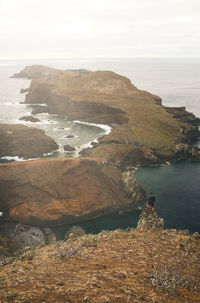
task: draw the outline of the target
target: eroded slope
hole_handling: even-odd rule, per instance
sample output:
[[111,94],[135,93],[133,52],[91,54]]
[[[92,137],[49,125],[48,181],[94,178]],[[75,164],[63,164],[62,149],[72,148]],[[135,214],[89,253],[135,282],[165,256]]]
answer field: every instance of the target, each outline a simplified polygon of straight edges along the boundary
[[111,164],[104,165],[101,160],[79,159],[74,159],[52,159],[29,161],[5,164],[0,165],[0,209],[6,209],[12,218],[19,219],[26,223],[34,225],[55,225],[68,224],[83,220],[85,220],[121,210],[129,211],[144,203],[145,196],[143,191],[134,179],[132,175],[128,172],[123,174],[115,167]]

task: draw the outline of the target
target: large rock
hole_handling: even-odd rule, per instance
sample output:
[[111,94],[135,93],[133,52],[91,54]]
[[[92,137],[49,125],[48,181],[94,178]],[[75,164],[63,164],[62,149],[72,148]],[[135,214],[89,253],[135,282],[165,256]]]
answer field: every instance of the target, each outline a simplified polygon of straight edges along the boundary
[[37,122],[41,122],[39,119],[34,117],[30,115],[31,116],[24,116],[19,119],[20,120],[29,122],[33,122],[33,123]]
[[31,127],[29,127],[22,125],[0,124],[0,157],[11,156],[15,156],[27,158],[33,158],[43,156],[43,154],[51,152],[57,149],[59,147],[54,140],[45,134],[46,133],[42,130]]
[[67,145],[66,145],[63,147],[65,151],[67,151],[71,152],[76,150],[73,146]]
[[137,229],[152,230],[157,230],[155,229],[162,230],[164,227],[164,219],[159,217],[155,211],[151,211],[153,210],[149,207],[143,209],[140,215],[140,218],[138,222]]
[[[127,189],[128,185],[127,183],[125,192],[122,173],[113,164],[104,164],[99,160],[79,159],[78,158],[63,159],[44,159],[32,161],[4,164],[0,164],[0,209],[6,210],[11,217],[32,225],[45,226],[68,224],[97,217],[102,215],[120,211],[130,211],[143,204],[145,199],[141,190],[137,183],[130,183],[131,189]],[[127,191],[131,192],[130,196]]]

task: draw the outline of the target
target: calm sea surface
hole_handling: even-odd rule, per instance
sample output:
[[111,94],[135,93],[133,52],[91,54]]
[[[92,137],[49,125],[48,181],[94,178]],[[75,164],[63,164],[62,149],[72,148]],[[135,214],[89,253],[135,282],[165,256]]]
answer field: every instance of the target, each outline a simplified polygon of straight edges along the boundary
[[[134,59],[97,59],[55,60],[36,60],[0,61],[0,123],[23,123],[18,119],[23,116],[31,113],[32,106],[19,104],[24,100],[24,96],[19,93],[20,89],[29,87],[31,81],[24,79],[11,79],[8,77],[19,71],[27,65],[36,64],[42,64],[61,69],[70,69],[85,68],[91,70],[111,70],[127,77],[139,88],[161,96],[164,105],[171,106],[186,106],[187,109],[200,117],[200,60],[194,60],[185,59],[177,60],[173,59],[158,60],[142,59],[138,60]],[[139,182],[149,194],[152,190],[157,197],[156,210],[165,219],[165,227],[170,228],[187,229],[192,232],[196,231],[200,232],[200,163],[180,162],[172,165],[153,168],[139,168],[136,173],[136,177]],[[37,116],[42,122],[33,124],[24,122],[24,124],[44,129],[47,134],[54,138],[59,145],[59,150],[52,156],[77,156],[79,151],[97,138],[110,131],[105,126],[93,125],[82,125],[76,122],[67,121],[66,117],[60,117],[53,115],[48,115],[42,114]],[[139,214],[139,210],[130,214],[107,216],[80,224],[89,232],[97,232],[103,229],[125,228],[129,226],[136,226]],[[75,154],[64,153],[63,147],[66,143],[77,148]],[[63,227],[56,230],[60,237],[64,234],[68,227]],[[74,138],[68,140],[63,137],[70,134],[74,135]],[[200,141],[195,144],[200,148]]]

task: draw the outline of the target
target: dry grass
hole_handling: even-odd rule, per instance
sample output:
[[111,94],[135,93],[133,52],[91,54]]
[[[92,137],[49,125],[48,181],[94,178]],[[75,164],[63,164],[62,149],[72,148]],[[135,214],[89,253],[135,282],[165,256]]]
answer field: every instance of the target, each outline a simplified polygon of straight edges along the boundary
[[32,260],[17,260],[13,263],[1,267],[0,285],[1,293],[1,302],[65,302],[76,303],[87,302],[94,303],[111,302],[116,303],[159,302],[200,302],[200,266],[199,257],[200,240],[181,232],[170,230],[152,232],[130,229],[126,231],[118,230],[110,232],[103,231],[95,236],[87,235],[64,242],[60,242],[38,249]]

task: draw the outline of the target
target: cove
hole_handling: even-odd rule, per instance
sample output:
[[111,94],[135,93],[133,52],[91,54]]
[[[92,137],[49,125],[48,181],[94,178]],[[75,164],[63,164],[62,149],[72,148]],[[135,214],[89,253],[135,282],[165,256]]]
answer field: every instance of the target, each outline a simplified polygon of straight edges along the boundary
[[[154,192],[156,196],[156,200],[155,209],[160,217],[164,218],[165,224],[165,228],[184,229],[188,229],[191,233],[200,231],[200,163],[193,163],[185,161],[179,161],[168,166],[150,167],[141,167],[134,173],[137,180],[143,187],[148,195],[152,192]],[[58,240],[64,239],[65,234],[72,226],[79,225],[88,233],[98,233],[102,230],[106,230],[125,229],[129,227],[136,227],[139,219],[140,209],[129,213],[108,215],[88,221],[70,225],[60,226],[52,228]]]
[[[156,202],[155,209],[159,216],[164,218],[165,224],[165,228],[186,229],[192,233],[195,232],[200,232],[200,163],[192,163],[184,161],[180,161],[168,166],[152,167],[141,167],[134,173],[137,180],[143,187],[148,195],[152,192],[154,192],[156,196]],[[98,233],[102,230],[114,230],[119,228],[124,229],[131,227],[136,227],[140,213],[140,209],[129,213],[108,215],[88,221],[70,225],[60,226],[52,228],[53,232],[55,233],[58,240],[64,239],[64,235],[72,226],[77,225],[81,226],[88,233]]]
[[137,180],[143,187],[148,195],[153,191],[156,196],[156,202],[155,209],[159,215],[164,218],[165,224],[165,228],[187,229],[191,232],[200,232],[200,163],[192,163],[184,161],[180,161],[168,166],[152,167],[141,167],[136,171],[135,176]]
[[51,228],[54,233],[55,233],[57,240],[61,240],[64,239],[66,232],[73,226],[81,226],[85,231],[87,233],[97,234],[103,230],[108,230],[125,229],[129,227],[136,227],[137,225],[138,219],[139,221],[140,210],[136,210],[134,211],[129,213],[119,214],[115,214],[103,216],[92,220],[69,225],[54,227]]

